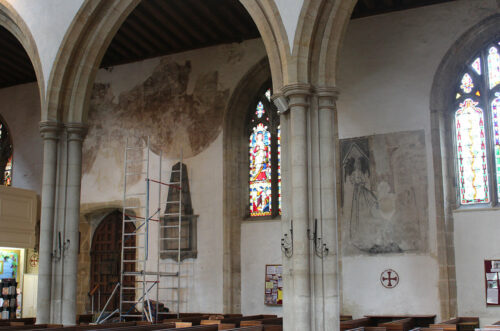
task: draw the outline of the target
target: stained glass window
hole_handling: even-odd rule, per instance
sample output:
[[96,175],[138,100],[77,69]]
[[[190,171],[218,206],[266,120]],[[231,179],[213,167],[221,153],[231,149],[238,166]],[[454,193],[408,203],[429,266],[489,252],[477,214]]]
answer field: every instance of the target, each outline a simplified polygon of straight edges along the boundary
[[470,93],[474,87],[474,85],[471,77],[467,72],[463,77],[461,83],[462,83],[460,87],[465,93]]
[[459,164],[459,175],[461,204],[480,203],[489,202],[488,191],[488,181],[485,132],[483,110],[477,107],[478,102],[475,102],[471,99],[466,99],[457,111],[455,116],[458,164]]
[[498,51],[496,47],[492,47],[489,49],[488,62],[489,84],[490,90],[499,84],[500,84],[500,57],[498,53]]
[[458,196],[461,205],[466,205],[496,202],[500,202],[500,68],[500,59],[497,46],[498,40],[489,45],[468,63],[465,70],[461,74],[454,94],[455,98],[454,109],[455,138]]
[[281,150],[280,141],[279,116],[275,107],[271,102],[271,88],[263,88],[257,98],[250,111],[249,125],[249,212],[251,217],[268,216],[275,216],[281,213],[281,182],[280,163],[281,159],[280,154]]

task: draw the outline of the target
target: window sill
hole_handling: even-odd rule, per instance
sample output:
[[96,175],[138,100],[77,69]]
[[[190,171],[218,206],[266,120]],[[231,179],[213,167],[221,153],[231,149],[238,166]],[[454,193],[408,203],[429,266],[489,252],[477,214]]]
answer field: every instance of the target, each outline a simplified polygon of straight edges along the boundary
[[477,207],[460,207],[456,209],[453,210],[452,213],[463,213],[474,212],[493,211],[500,211],[500,206],[494,206],[490,207],[484,206],[479,206]]
[[242,221],[242,222],[247,223],[266,222],[281,222],[281,215],[277,215],[279,216],[266,216],[254,217],[246,216]]

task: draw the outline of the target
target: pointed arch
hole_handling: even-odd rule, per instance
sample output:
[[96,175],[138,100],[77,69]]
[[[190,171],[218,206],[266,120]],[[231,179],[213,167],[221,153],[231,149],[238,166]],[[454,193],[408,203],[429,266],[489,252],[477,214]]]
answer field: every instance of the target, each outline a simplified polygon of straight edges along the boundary
[[431,141],[433,152],[434,177],[438,241],[439,282],[444,285],[439,286],[439,295],[441,302],[441,315],[443,319],[457,314],[457,291],[454,250],[449,248],[454,247],[453,224],[453,211],[457,206],[455,186],[455,173],[453,143],[451,134],[454,112],[450,111],[450,107],[456,86],[453,82],[457,81],[457,74],[461,72],[464,64],[468,61],[489,41],[493,38],[500,38],[500,14],[495,14],[485,19],[468,30],[452,45],[443,58],[434,76],[430,92],[431,134]]
[[[55,64],[50,75],[47,90],[47,111],[44,115],[46,119],[77,123],[86,122],[92,88],[99,65],[112,39],[124,21],[140,2],[140,0],[120,0],[98,1],[86,0],[71,24],[64,38],[59,51],[56,57]],[[282,83],[282,54],[286,52],[288,45],[284,28],[276,6],[273,2],[267,2],[256,0],[242,2],[259,29],[267,51],[274,81],[280,88]]]

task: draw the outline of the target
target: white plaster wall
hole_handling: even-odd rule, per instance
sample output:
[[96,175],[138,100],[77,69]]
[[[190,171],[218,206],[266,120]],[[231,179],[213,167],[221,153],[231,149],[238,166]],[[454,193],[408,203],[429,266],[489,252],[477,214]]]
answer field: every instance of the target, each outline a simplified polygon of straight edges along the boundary
[[[183,276],[181,280],[182,298],[188,301],[181,304],[181,312],[210,312],[221,313],[223,309],[223,184],[223,144],[222,131],[213,142],[200,153],[184,160],[188,170],[189,182],[194,213],[198,215],[197,234],[198,258],[186,260],[182,268]],[[260,38],[237,44],[216,46],[167,56],[163,58],[182,64],[188,59],[191,64],[187,93],[192,93],[197,77],[213,70],[217,70],[219,79],[219,89],[229,89],[231,94],[239,81],[251,67],[265,56],[265,50]],[[114,133],[109,136],[113,142],[104,140],[98,148],[97,156],[89,171],[83,174],[81,203],[91,208],[100,208],[107,203],[114,203],[120,205],[123,198],[123,169],[124,137]],[[159,58],[114,67],[110,70],[103,69],[98,72],[96,83],[109,84],[114,97],[113,102],[118,102],[118,96],[122,93],[129,91],[149,77],[155,68],[161,62]],[[158,231],[156,226],[151,224],[148,270],[154,270],[158,249],[156,241]],[[169,157],[162,160],[163,180],[170,178],[170,168],[179,160]],[[151,154],[151,177],[157,178],[159,163],[158,155]],[[144,187],[143,180],[133,185],[130,192],[140,192]],[[157,197],[154,193],[151,198],[151,208],[157,209]],[[272,241],[279,246],[274,248],[280,258],[279,238]],[[279,237],[279,223],[274,223],[278,226],[272,233]],[[110,127],[109,130],[119,132],[118,128]],[[249,246],[259,244],[252,241]],[[157,296],[154,290],[151,298]],[[260,279],[264,279],[263,269]],[[90,135],[86,139],[94,139]]]
[[284,316],[282,307],[264,305],[265,277],[265,264],[282,264],[282,256],[280,243],[281,237],[281,222],[278,220],[275,221],[246,221],[242,223],[241,230],[241,296],[242,300],[241,309],[242,314],[246,315],[265,314],[275,314],[279,316]]
[[[429,256],[385,255],[374,257],[355,257],[343,258],[343,289],[344,297],[342,311],[352,313],[355,318],[363,317],[363,315],[386,314],[390,315],[399,314],[436,314],[439,310],[437,291],[437,266],[433,258]],[[399,283],[395,288],[389,289],[384,288],[380,282],[380,274],[387,268],[395,270],[398,274],[400,279]]]
[[500,307],[486,306],[486,298],[484,266],[484,260],[489,259],[493,260],[500,259],[500,242],[497,237],[500,232],[500,222],[499,224],[500,210],[493,210],[454,212],[456,268],[457,274],[459,314],[463,316],[480,316],[480,320],[481,326],[491,324],[499,320],[500,312]]
[[40,0],[36,1],[30,0],[5,0],[14,8],[25,22],[32,34],[38,49],[46,87],[47,85],[54,62],[62,41],[73,19],[85,0]]
[[[358,256],[351,258],[343,258],[342,270],[343,298],[343,312],[359,316],[369,313],[375,314],[390,313],[437,313],[439,318],[440,307],[437,288],[438,272],[434,192],[434,181],[430,127],[429,94],[436,69],[446,52],[460,35],[483,18],[498,11],[496,0],[484,1],[459,1],[353,20],[349,24],[340,59],[338,86],[341,92],[338,102],[340,139],[410,130],[424,130],[426,139],[428,179],[429,229],[429,243],[430,253],[426,255],[405,254],[401,255]],[[399,273],[401,281],[397,288],[389,290],[380,285],[380,273],[387,268],[392,268]],[[455,242],[457,249],[457,265],[461,263],[469,264],[469,260],[460,258],[461,242]],[[461,300],[469,301],[471,296],[459,296],[459,314],[465,314]],[[460,294],[463,284],[459,281],[458,290]],[[457,273],[464,272],[461,268]]]
[[297,29],[298,21],[303,4],[303,0],[296,0],[292,1],[288,0],[275,0],[276,5],[280,14],[284,26],[287,34],[288,40],[290,47],[290,52],[294,53],[293,52],[293,48],[296,30]]
[[39,132],[39,125],[41,113],[39,92],[37,83],[31,83],[0,89],[0,113],[4,119],[10,131],[13,145],[13,169],[12,186],[20,188],[33,190],[39,194],[41,193],[43,152],[43,142]]

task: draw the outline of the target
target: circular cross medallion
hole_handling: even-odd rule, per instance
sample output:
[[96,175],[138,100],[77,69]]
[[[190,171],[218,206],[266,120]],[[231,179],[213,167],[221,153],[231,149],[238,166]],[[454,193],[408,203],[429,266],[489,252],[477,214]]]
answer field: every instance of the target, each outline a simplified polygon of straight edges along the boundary
[[31,255],[29,260],[30,262],[30,266],[32,267],[36,267],[38,264],[38,255],[36,254],[32,254],[34,255]]
[[381,273],[380,280],[382,285],[386,288],[393,288],[397,286],[399,282],[399,276],[396,271],[395,271],[391,269],[386,269]]

